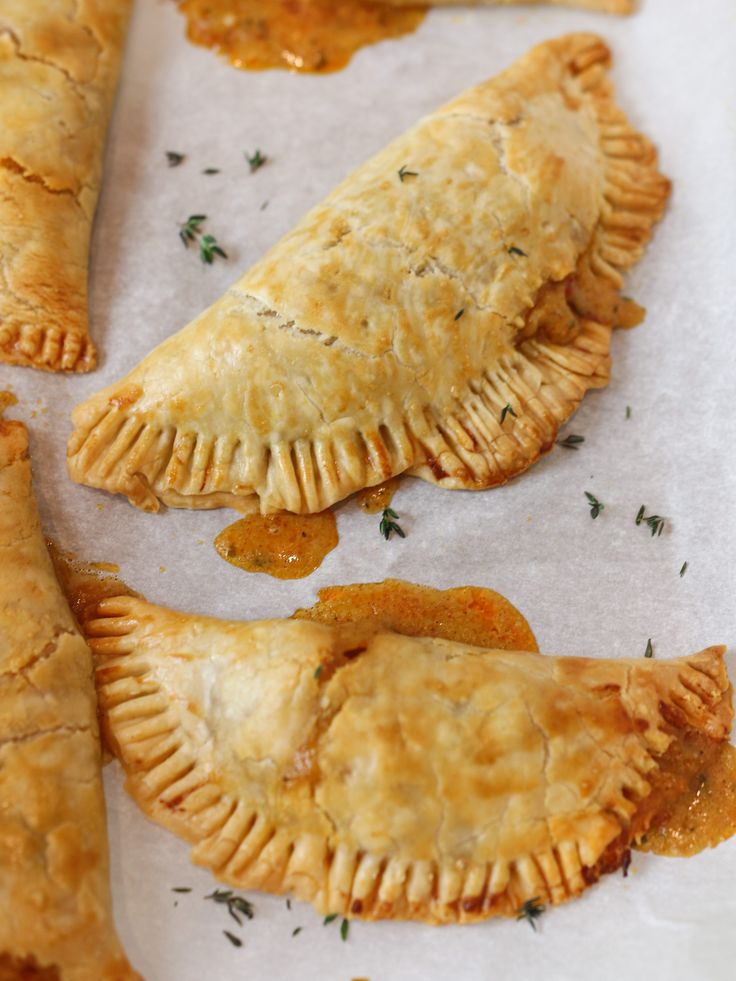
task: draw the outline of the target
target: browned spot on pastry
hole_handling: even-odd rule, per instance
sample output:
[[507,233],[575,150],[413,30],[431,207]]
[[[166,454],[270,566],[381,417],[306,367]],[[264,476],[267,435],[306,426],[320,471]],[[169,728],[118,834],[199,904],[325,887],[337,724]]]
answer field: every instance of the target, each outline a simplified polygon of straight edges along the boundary
[[309,609],[299,609],[292,616],[332,624],[366,621],[380,628],[411,636],[437,637],[490,648],[534,651],[538,650],[534,636],[525,618],[507,599],[492,590],[480,587],[464,587],[443,591],[398,580],[387,580],[383,582],[328,587],[319,591],[319,602]]
[[0,981],[61,981],[58,966],[39,966],[34,957],[19,959],[4,953],[0,953]]
[[236,68],[247,69],[287,68],[292,71],[326,73],[343,68],[359,48],[386,38],[394,38],[414,31],[425,17],[425,7],[417,5],[394,7],[388,4],[352,0],[348,3],[331,0],[179,0],[179,8],[187,18],[187,37],[195,43],[212,48],[229,59]]
[[359,899],[354,899],[351,905],[351,913],[358,915],[363,911],[363,902]]
[[250,515],[225,528],[215,539],[215,547],[219,555],[231,564],[250,572],[261,572],[280,579],[292,579],[305,577],[318,568],[326,555],[337,546],[339,540],[334,514],[330,510],[311,515],[297,515],[284,512],[271,515]]
[[108,400],[110,405],[120,409],[133,405],[140,398],[143,393],[141,387],[136,385],[132,385],[117,393]]

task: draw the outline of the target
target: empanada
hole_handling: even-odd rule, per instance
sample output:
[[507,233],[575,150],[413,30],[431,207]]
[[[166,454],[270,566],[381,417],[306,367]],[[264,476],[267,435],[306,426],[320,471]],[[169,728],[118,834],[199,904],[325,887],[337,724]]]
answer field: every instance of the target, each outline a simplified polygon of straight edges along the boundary
[[[636,0],[422,0],[423,4],[430,6],[449,6],[453,5],[472,6],[495,5],[543,5],[547,4],[588,9],[617,14],[630,14],[636,9]],[[418,0],[380,0],[391,5],[408,5],[415,4]]]
[[129,966],[113,926],[108,874],[105,814],[100,771],[100,750],[90,652],[77,628],[56,579],[45,544],[32,491],[26,429],[20,422],[0,421],[0,978],[53,978],[59,981],[122,981],[139,977]]
[[606,72],[610,52],[598,37],[579,33],[538,46],[496,79],[471,90],[428,117],[359,169],[308,215],[212,307],[156,349],[125,378],[77,407],[69,450],[69,472],[76,481],[126,495],[136,506],[235,507],[244,510],[314,512],[403,470],[449,488],[479,489],[497,484],[528,467],[552,442],[586,391],[608,381],[610,331],[615,324],[630,321],[634,306],[616,295],[624,271],[638,259],[667,198],[669,183],[656,171],[654,150],[615,106]]
[[406,918],[437,922],[467,922],[498,914],[514,914],[527,900],[560,903],[619,865],[629,844],[645,831],[671,783],[658,777],[667,751],[694,731],[717,743],[727,739],[732,714],[729,684],[719,648],[677,660],[594,660],[486,650],[449,641],[371,631],[364,625],[333,627],[301,620],[237,623],[175,613],[127,596],[102,600],[84,625],[94,656],[105,737],[127,771],[128,788],[147,815],[193,843],[192,859],[232,886],[291,893],[325,912],[370,918]]
[[105,133],[115,90],[124,35],[132,0],[3,0],[0,12],[0,361],[55,371],[88,371],[96,366],[96,351],[88,332],[87,295],[89,239],[100,186]]

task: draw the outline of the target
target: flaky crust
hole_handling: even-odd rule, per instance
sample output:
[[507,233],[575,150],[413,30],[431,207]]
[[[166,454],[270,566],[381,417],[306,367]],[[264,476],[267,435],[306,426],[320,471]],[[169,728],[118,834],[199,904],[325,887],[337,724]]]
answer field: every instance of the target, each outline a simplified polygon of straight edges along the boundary
[[719,648],[674,661],[575,659],[479,649],[448,641],[371,632],[358,626],[336,628],[301,620],[235,623],[175,613],[128,596],[103,600],[84,625],[94,656],[105,737],[127,771],[127,787],[147,815],[193,843],[192,859],[232,886],[293,893],[324,912],[371,918],[407,918],[439,923],[473,921],[496,914],[512,914],[529,899],[558,903],[581,892],[600,872],[599,863],[612,844],[630,841],[639,804],[649,796],[660,757],[687,726],[723,741],[731,721],[730,688]]
[[55,371],[88,371],[96,366],[96,350],[88,334],[87,291],[89,239],[100,186],[104,140],[115,89],[124,35],[132,0],[3,0],[0,12],[0,280],[0,361]]
[[0,977],[50,977],[66,981],[120,981],[139,977],[129,966],[114,930],[108,881],[106,826],[100,772],[100,752],[90,652],[77,628],[57,582],[44,541],[31,488],[27,433],[22,423],[0,420],[0,730]]
[[498,484],[526,468],[547,449],[588,388],[606,385],[612,322],[576,310],[566,291],[575,275],[584,275],[610,290],[622,285],[622,273],[638,259],[668,195],[668,182],[656,172],[654,149],[631,129],[610,95],[607,47],[596,36],[576,34],[538,46],[495,80],[480,85],[429,116],[350,176],[204,314],[153,351],[129,376],[76,408],[68,471],[77,481],[126,495],[138,507],[157,511],[160,502],[185,507],[236,506],[243,510],[317,512],[349,494],[404,470],[449,488],[479,489]]

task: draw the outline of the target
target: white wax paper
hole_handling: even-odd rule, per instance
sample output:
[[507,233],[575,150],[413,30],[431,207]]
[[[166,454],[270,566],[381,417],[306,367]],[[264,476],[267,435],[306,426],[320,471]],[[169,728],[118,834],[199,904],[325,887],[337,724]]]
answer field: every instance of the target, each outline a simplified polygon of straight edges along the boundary
[[[501,591],[527,615],[544,652],[638,657],[651,637],[656,657],[683,655],[712,643],[736,642],[734,335],[736,104],[736,10],[730,0],[643,0],[641,12],[627,20],[563,9],[433,10],[415,35],[361,50],[345,71],[320,77],[240,72],[184,39],[184,21],[170,1],[138,0],[109,145],[92,251],[91,320],[102,363],[91,376],[61,377],[0,365],[0,388],[13,388],[21,401],[16,413],[31,426],[35,484],[48,534],[81,558],[119,563],[122,577],[153,601],[205,614],[247,618],[280,617],[312,602],[323,585],[399,577],[439,587],[478,583]],[[310,578],[289,583],[244,573],[222,562],[211,545],[215,534],[237,516],[229,511],[138,513],[123,500],[70,483],[64,465],[70,410],[78,401],[120,376],[214,299],[351,169],[425,113],[470,85],[493,75],[538,41],[583,28],[601,33],[614,49],[617,96],[630,117],[661,149],[661,167],[675,182],[670,208],[625,290],[649,309],[645,324],[613,339],[613,377],[607,389],[589,395],[566,430],[586,437],[578,453],[557,448],[521,478],[500,489],[475,494],[443,491],[418,481],[404,481],[393,503],[408,538],[384,542],[377,521],[349,503],[337,508],[340,544]],[[635,854],[630,874],[609,876],[580,899],[544,915],[535,934],[526,923],[499,920],[468,928],[355,922],[342,943],[338,920],[327,927],[307,905],[255,894],[256,918],[241,928],[204,896],[216,886],[209,874],[190,865],[187,845],[147,821],[123,792],[120,770],[114,763],[106,771],[113,887],[119,929],[133,962],[149,981],[324,981],[438,981],[648,979],[724,981],[736,977],[736,839],[685,861]],[[207,268],[178,240],[178,223],[199,212],[230,257]],[[668,518],[665,533],[656,539],[633,521],[640,504]],[[243,156],[260,148],[268,164],[252,175]],[[606,504],[593,522],[583,494],[588,489]],[[188,155],[180,168],[166,167],[167,149]],[[224,928],[242,937],[242,949],[228,943]]]

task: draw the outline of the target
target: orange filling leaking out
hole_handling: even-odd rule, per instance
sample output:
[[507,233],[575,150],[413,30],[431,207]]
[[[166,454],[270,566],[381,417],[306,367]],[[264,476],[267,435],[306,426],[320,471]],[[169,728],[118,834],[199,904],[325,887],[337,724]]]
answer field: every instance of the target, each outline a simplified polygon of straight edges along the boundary
[[300,515],[284,512],[268,515],[250,515],[225,528],[215,539],[215,548],[220,556],[230,563],[249,572],[261,572],[280,579],[303,578],[318,568],[326,555],[337,546],[339,540],[334,514],[328,510],[320,513]]
[[399,580],[386,580],[382,582],[330,587],[320,590],[318,602],[310,608],[297,610],[292,616],[333,625],[367,622],[376,627],[409,636],[436,637],[467,644],[496,649],[538,651],[536,640],[525,618],[507,599],[490,589],[468,586],[443,591]]
[[178,0],[178,7],[187,19],[187,36],[193,43],[214,49],[238,68],[254,70],[285,68],[295,72],[327,73],[343,68],[359,48],[386,39],[395,38],[414,31],[424,18],[427,9],[421,5],[396,7],[384,3],[361,0]]
[[364,512],[372,514],[380,512],[390,506],[392,499],[398,488],[400,481],[398,475],[380,484],[365,488],[357,493],[355,498],[358,505]]

